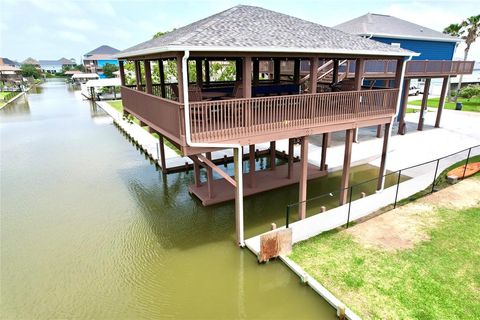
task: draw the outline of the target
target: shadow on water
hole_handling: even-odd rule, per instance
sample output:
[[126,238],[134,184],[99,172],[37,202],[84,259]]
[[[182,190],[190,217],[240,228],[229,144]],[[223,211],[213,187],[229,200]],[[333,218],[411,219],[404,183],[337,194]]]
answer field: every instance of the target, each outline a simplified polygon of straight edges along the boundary
[[[187,186],[193,183],[193,171],[166,175],[158,173],[158,181],[154,184],[146,184],[135,179],[131,179],[131,173],[124,172],[120,174],[123,178],[153,233],[166,248],[174,248],[186,250],[212,242],[224,241],[228,239],[235,243],[235,213],[234,201],[204,207],[194,195],[189,194]],[[276,223],[278,227],[285,225],[285,217],[287,205],[298,202],[298,184],[291,185],[244,198],[244,212],[245,234],[246,238],[268,231],[271,223]],[[332,197],[325,197],[320,200],[311,201],[307,206],[307,217],[320,212],[321,206],[331,209],[337,207],[339,202],[338,191],[341,180],[341,171],[308,182],[308,199],[332,192]],[[352,185],[371,179],[378,174],[378,168],[370,165],[362,165],[351,168],[350,179]],[[361,186],[360,190],[368,195],[375,192],[376,184],[375,180]],[[269,160],[265,157],[260,157],[256,162],[256,169],[269,168]],[[396,176],[391,175],[386,178],[386,187],[396,184]],[[228,173],[233,175],[233,164],[229,163],[225,169]],[[244,161],[244,172],[248,172],[248,161]],[[203,169],[201,175],[204,180],[206,173]],[[277,164],[283,164],[282,160],[277,160]]]
[[28,100],[28,99],[25,95],[22,97],[18,98],[15,102],[8,105],[2,108],[2,115],[5,116],[13,116],[17,117],[20,115],[25,116],[23,115],[30,114],[30,111],[31,112]]

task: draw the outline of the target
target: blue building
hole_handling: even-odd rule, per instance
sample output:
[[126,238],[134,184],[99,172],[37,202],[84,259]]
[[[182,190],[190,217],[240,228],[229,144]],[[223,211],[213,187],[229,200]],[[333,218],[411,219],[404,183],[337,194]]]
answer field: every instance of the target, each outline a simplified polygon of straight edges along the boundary
[[83,63],[87,72],[96,73],[103,79],[103,69],[106,64],[112,64],[118,67],[119,64],[117,59],[112,56],[121,51],[117,49],[107,45],[103,45],[85,54],[83,58]]
[[452,60],[454,55],[455,49],[461,39],[447,35],[435,30],[391,16],[372,13],[371,12],[333,27],[339,30],[349,33],[367,37],[380,42],[398,46],[421,54],[417,57],[413,57],[413,60]]

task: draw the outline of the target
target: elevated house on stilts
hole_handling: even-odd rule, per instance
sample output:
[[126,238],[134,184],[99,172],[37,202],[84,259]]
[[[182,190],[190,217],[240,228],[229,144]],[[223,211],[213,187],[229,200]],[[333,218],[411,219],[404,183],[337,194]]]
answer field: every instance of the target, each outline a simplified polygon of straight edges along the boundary
[[[237,6],[118,53],[124,112],[134,116],[160,136],[161,153],[164,139],[168,140],[194,161],[195,183],[189,190],[206,204],[235,198],[237,243],[243,246],[243,196],[299,182],[299,202],[306,201],[307,179],[326,174],[326,142],[318,166],[307,163],[309,136],[322,134],[325,142],[331,132],[346,130],[345,153],[341,186],[347,188],[354,131],[361,127],[383,125],[385,130],[378,189],[382,188],[391,123],[397,111],[405,70],[406,60],[417,53],[393,46],[377,42],[262,8],[249,6]],[[375,89],[362,86],[365,76],[365,65],[371,61],[387,61],[387,68],[380,71],[389,73],[393,79],[391,88]],[[250,163],[254,162],[255,144],[270,142],[271,169],[262,171],[251,170],[244,174],[242,167],[243,147],[248,146]],[[226,148],[234,149],[235,174],[232,178],[212,162],[210,152]],[[236,73],[234,81],[212,81],[209,65],[215,61],[234,61]],[[289,140],[288,164],[275,167],[275,140]],[[167,82],[164,70],[165,62],[176,61],[176,83]],[[135,85],[126,85],[124,63],[134,63],[136,76]],[[293,143],[301,144],[300,162],[293,164]],[[207,169],[207,183],[200,183],[200,166]],[[300,206],[299,217],[305,218],[307,208]],[[308,65],[308,75],[301,75],[301,65]],[[347,193],[341,192],[339,202],[346,203]],[[159,75],[151,76],[154,65],[158,65]],[[195,64],[195,78],[190,71],[189,64]],[[271,76],[264,78],[259,76],[271,69]],[[213,180],[214,171],[223,178]],[[266,64],[272,65],[266,71],[260,68]]]

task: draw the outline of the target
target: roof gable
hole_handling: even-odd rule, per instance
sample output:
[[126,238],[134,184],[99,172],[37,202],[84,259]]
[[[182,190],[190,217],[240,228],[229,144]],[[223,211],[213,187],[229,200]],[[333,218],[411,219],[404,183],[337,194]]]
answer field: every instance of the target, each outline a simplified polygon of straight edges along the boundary
[[27,64],[38,65],[39,63],[38,61],[30,57],[28,58],[21,63],[23,64]]
[[240,5],[229,9],[170,32],[158,38],[144,42],[123,51],[115,56],[124,57],[164,51],[194,50],[225,51],[231,50],[240,51],[253,51],[268,52],[273,51],[312,52],[350,53],[354,51],[374,54],[379,52],[392,55],[407,56],[415,53],[370,40],[287,15],[257,7]]
[[426,27],[404,20],[392,16],[372,13],[368,13],[364,15],[337,25],[333,28],[352,34],[368,36],[372,35],[377,36],[410,39],[415,39],[437,41],[457,42],[461,41],[460,39]]
[[85,54],[85,56],[88,56],[96,54],[114,54],[119,52],[121,51],[117,49],[107,45],[102,45]]

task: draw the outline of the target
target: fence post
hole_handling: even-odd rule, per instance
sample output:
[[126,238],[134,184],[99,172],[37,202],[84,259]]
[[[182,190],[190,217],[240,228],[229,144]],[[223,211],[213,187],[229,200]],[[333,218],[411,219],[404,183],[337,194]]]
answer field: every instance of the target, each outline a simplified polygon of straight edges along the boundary
[[399,170],[398,174],[397,183],[396,193],[395,196],[394,209],[396,208],[398,196],[399,187],[401,175],[401,171],[403,170]]
[[469,148],[469,153],[468,151],[467,159],[465,165],[463,174],[462,179],[464,179],[467,167],[468,164],[471,151],[472,148]]
[[346,228],[348,229],[349,228],[350,214],[351,208],[352,196],[353,190],[353,186],[351,186],[349,191],[350,191],[349,198],[348,214],[347,219],[347,224]]
[[286,216],[286,228],[289,228],[289,221],[290,209],[290,205],[287,205]]
[[437,162],[435,171],[432,184],[432,188],[431,193],[435,192],[434,191],[435,183],[438,170],[439,164],[440,159],[437,159]]

